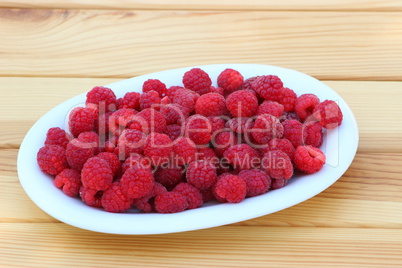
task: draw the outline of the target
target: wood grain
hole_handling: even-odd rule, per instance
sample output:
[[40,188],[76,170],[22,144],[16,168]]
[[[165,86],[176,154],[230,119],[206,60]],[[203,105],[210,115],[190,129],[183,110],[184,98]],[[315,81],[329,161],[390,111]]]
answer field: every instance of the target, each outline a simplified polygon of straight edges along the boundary
[[94,10],[16,9],[0,9],[0,35],[2,39],[0,46],[0,76],[105,77],[130,77],[158,70],[187,66],[218,63],[258,63],[275,65],[295,69],[325,80],[402,80],[402,54],[400,47],[402,40],[402,15],[397,12],[292,12],[291,16],[288,12],[238,11],[194,11]]
[[402,260],[402,236],[400,230],[375,229],[321,228],[307,228],[253,227],[229,226],[175,234],[144,236],[122,236],[96,233],[77,229],[63,224],[54,223],[46,224],[4,224],[0,225],[0,238],[3,245],[0,249],[0,266],[45,267],[75,266],[80,267],[125,267],[129,266],[142,267],[296,267],[383,267],[399,267]]
[[[402,228],[402,215],[395,212],[402,211],[402,182],[398,173],[402,159],[402,154],[358,154],[349,170],[332,186],[312,199],[290,208],[273,214],[234,224],[242,226],[261,226],[324,227],[373,228]],[[17,150],[2,150],[0,152],[0,222],[59,222],[47,215],[33,204],[23,190],[18,180],[15,166],[17,154]]]
[[43,0],[30,1],[24,0],[0,0],[0,7],[21,8],[58,8],[81,9],[172,9],[176,10],[180,9],[191,10],[313,10],[322,11],[329,10],[333,11],[337,10],[342,11],[391,11],[402,10],[402,2],[395,0],[389,1],[369,0],[329,0],[325,1],[315,0],[307,0],[302,2],[295,0],[285,0],[280,2],[272,0],[252,0],[248,1],[238,0],[219,0],[221,1],[207,0],[202,1],[194,0],[189,0],[185,1],[179,0],[169,0],[171,1],[157,0],[148,1],[140,0],[111,0],[97,1],[91,0],[71,1],[63,0],[59,1]]
[[[117,79],[63,78],[36,78],[14,77],[0,77],[0,84],[2,88],[0,92],[0,106],[4,108],[0,116],[0,148],[18,148],[23,138],[29,129],[39,118],[53,107],[74,96],[87,91],[97,85],[105,85],[117,81]],[[400,90],[402,82],[375,82],[353,81],[324,81],[331,87],[340,94],[351,107],[357,119],[360,132],[360,139],[359,152],[402,152],[402,107],[402,96]],[[383,93],[382,89],[386,89],[387,94]]]

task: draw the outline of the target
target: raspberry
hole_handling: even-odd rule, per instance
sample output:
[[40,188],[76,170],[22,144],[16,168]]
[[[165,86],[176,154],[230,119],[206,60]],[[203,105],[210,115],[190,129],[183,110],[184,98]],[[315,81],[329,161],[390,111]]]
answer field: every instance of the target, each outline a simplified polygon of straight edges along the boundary
[[141,94],[137,92],[129,92],[125,93],[124,97],[120,99],[118,99],[118,107],[119,109],[124,108],[128,108],[138,110],[140,109],[140,105],[139,101],[140,101]]
[[131,208],[132,204],[132,199],[127,198],[123,193],[120,184],[121,183],[115,182],[103,193],[103,195],[101,199],[101,204],[105,211],[115,213],[125,212],[127,210]]
[[212,187],[204,190],[200,190],[201,196],[202,194],[203,202],[204,203],[211,201],[215,199],[212,189]]
[[212,163],[216,166],[220,165],[219,164],[219,159],[212,148],[207,147],[203,147],[198,149],[196,160],[203,160],[208,161]]
[[103,191],[99,191],[95,189],[89,188],[82,185],[80,189],[79,193],[83,202],[89,206],[96,207],[102,207],[101,203],[101,199],[103,194]]
[[109,120],[113,112],[107,112],[109,113],[104,113],[99,115],[99,117],[95,120],[94,127],[95,133],[96,131],[99,135],[103,135],[108,134],[109,130]]
[[257,169],[254,169],[250,170],[243,170],[237,175],[246,182],[246,196],[248,197],[257,196],[265,193],[268,191],[271,184],[271,180],[267,173],[261,170]]
[[83,185],[90,188],[95,189],[99,191],[102,190],[106,190],[111,184],[113,180],[113,173],[108,164],[105,160],[96,157],[92,157],[86,161],[82,169],[81,173],[81,177]]
[[[269,150],[280,150],[287,154],[292,162],[293,162],[294,157],[295,149],[291,142],[287,139],[285,138],[283,139],[274,139],[269,142],[268,145]],[[268,150],[264,151],[263,149],[264,153],[268,152]]]
[[149,108],[153,108],[159,111],[161,99],[158,92],[151,90],[152,91],[145,92],[142,94],[139,101],[140,107],[141,110]]
[[150,168],[138,165],[134,165],[133,167],[126,170],[121,178],[120,182],[123,193],[129,198],[140,198],[145,196],[150,193],[154,186],[154,177]]
[[272,179],[271,185],[271,189],[274,190],[282,188],[287,185],[288,180],[281,178],[279,179]]
[[250,91],[244,90],[239,90],[237,91],[232,93],[228,96],[226,100],[226,104],[227,108],[234,117],[248,117],[252,116],[257,112],[258,106],[258,102],[257,97],[253,95]]
[[269,114],[279,118],[281,117],[284,111],[284,106],[275,101],[271,101],[267,100],[268,101],[264,101],[259,107],[257,113],[257,115],[265,114]]
[[181,86],[172,86],[168,88],[167,87],[166,96],[167,96],[172,100],[175,94],[179,91],[183,89],[188,90]]
[[268,143],[271,139],[275,138],[279,138],[283,137],[284,129],[278,118],[272,115],[267,114],[258,115],[255,121],[254,126],[251,131],[251,134],[255,141],[260,144],[264,144]]
[[184,122],[189,115],[180,105],[176,104],[167,104],[160,107],[160,113],[165,117],[167,125],[179,123],[177,122]]
[[67,196],[74,197],[78,195],[79,193],[80,188],[82,184],[81,181],[81,177],[79,172],[75,170],[71,169],[65,169],[62,171],[55,177],[54,184],[57,188],[62,188],[62,190]]
[[187,197],[182,194],[183,193],[178,192],[174,191],[176,192],[167,192],[156,196],[154,202],[156,211],[160,213],[174,213],[184,211],[188,206]]
[[156,91],[159,95],[160,97],[164,97],[166,93],[167,90],[166,85],[159,80],[157,79],[149,79],[143,83],[142,90],[143,92]]
[[184,135],[184,126],[181,126],[177,124],[174,124],[166,126],[165,131],[164,129],[164,134],[168,135],[169,138],[173,141],[180,137]]
[[221,95],[217,93],[208,93],[203,95],[198,98],[195,105],[195,109],[196,113],[207,117],[210,116],[220,116],[226,114],[226,107],[225,98]]
[[91,143],[87,143],[83,142],[78,139],[73,139],[75,140],[70,141],[68,145],[67,146],[65,156],[66,154],[67,161],[69,165],[72,169],[78,170],[80,171],[87,160],[95,155],[95,150],[96,150]]
[[179,183],[172,191],[179,192],[184,195],[187,199],[188,207],[186,208],[191,209],[192,209],[200,207],[203,203],[203,197],[199,190],[195,187],[192,185],[188,183]]
[[271,100],[278,101],[283,91],[283,84],[281,80],[278,76],[272,75],[263,75],[254,80],[251,85],[253,90],[257,92],[259,96],[267,100]]
[[294,110],[297,97],[296,93],[292,90],[288,88],[284,87],[281,95],[278,100],[279,103],[284,106],[284,111],[288,111],[286,112],[292,111]]
[[300,146],[296,149],[294,161],[296,168],[306,173],[314,173],[318,171],[322,168],[325,163],[326,159],[325,154],[319,149],[309,145],[305,146]]
[[225,124],[226,124],[225,120],[218,116],[209,116],[208,119],[211,125],[212,130],[211,131],[212,134],[216,133],[220,131],[225,128]]
[[342,112],[337,103],[331,100],[325,100],[317,105],[314,110],[313,113],[315,118],[320,122],[321,126],[322,126],[327,129],[333,129],[341,125],[343,119],[343,115]]
[[111,89],[105,87],[99,86],[97,86],[93,88],[86,94],[86,104],[92,103],[98,105],[99,109],[106,112],[115,110],[117,102],[116,97],[114,93]]
[[99,146],[99,138],[98,134],[92,131],[88,132],[85,132],[81,133],[78,135],[77,139],[83,142],[84,143],[91,144],[89,145],[95,148]]
[[303,124],[300,122],[296,120],[290,119],[291,120],[286,120],[282,123],[284,130],[284,137],[290,141],[295,148],[296,148],[300,145],[304,144],[303,128]]
[[204,145],[208,143],[211,139],[212,128],[210,123],[208,119],[205,117],[201,115],[196,114],[189,117],[186,123],[185,131],[186,135],[198,145]]
[[185,73],[182,81],[185,87],[186,88],[190,89],[201,95],[204,94],[208,93],[210,91],[210,87],[212,84],[212,82],[208,74],[204,71],[199,68],[193,68]]
[[152,165],[157,166],[169,162],[170,157],[173,151],[173,145],[171,140],[166,134],[162,134],[154,132],[149,135],[146,140],[144,147],[144,155],[150,158]]
[[217,180],[216,168],[214,164],[208,161],[203,160],[199,160],[197,161],[191,162],[188,166],[186,173],[187,182],[191,184],[197,188],[201,190],[209,188],[213,185],[214,185]]
[[226,126],[236,133],[245,133],[252,129],[254,125],[254,122],[252,118],[242,117],[236,117],[238,118],[233,118],[228,121],[227,120]]
[[303,133],[305,141],[305,145],[312,145],[313,147],[317,147],[317,148],[321,146],[323,142],[323,138],[322,127],[320,123],[311,121],[312,122],[304,123],[303,128]]
[[163,114],[162,114],[158,111],[148,108],[150,109],[145,109],[138,113],[137,116],[139,116],[143,118],[146,122],[148,127],[148,131],[149,133],[154,132],[163,133],[163,132],[166,127],[166,120]]
[[179,89],[176,89],[174,94],[171,98],[172,102],[179,105],[184,109],[185,113],[189,114],[193,112],[195,108],[195,103],[199,96],[200,95],[188,89],[181,88],[177,88]]
[[235,135],[232,131],[224,131],[217,134],[212,142],[215,152],[217,156],[222,157],[225,151],[229,148],[237,144],[237,139]]
[[46,136],[45,145],[58,145],[66,149],[67,145],[72,138],[71,136],[62,129],[58,127],[53,127],[48,130]]
[[166,96],[162,98],[161,101],[161,105],[164,105],[171,104],[171,99],[167,96]]
[[164,186],[159,183],[155,182],[153,188],[149,194],[141,198],[135,199],[133,201],[133,205],[135,206],[142,211],[146,213],[151,213],[154,209],[154,197],[156,196],[167,192],[167,190]]
[[117,174],[116,173],[119,169],[121,164],[117,156],[113,153],[105,152],[104,152],[97,154],[96,157],[100,158],[106,161],[111,169],[113,174]]
[[216,183],[213,188],[213,192],[215,196],[218,200],[222,202],[239,203],[245,198],[247,190],[246,182],[238,176],[226,173],[221,175]]
[[219,87],[217,87],[211,86],[209,90],[209,93],[216,93],[221,95],[224,96],[224,92],[223,88]]
[[133,168],[135,165],[139,165],[145,167],[151,168],[151,166],[150,159],[147,158],[141,155],[136,153],[132,153],[125,161],[122,165],[122,168],[123,172],[127,171],[129,168]]
[[295,105],[295,110],[301,120],[303,121],[309,116],[313,113],[313,111],[315,108],[320,102],[319,98],[316,95],[312,94],[303,94],[297,98]]
[[254,91],[252,87],[252,83],[260,76],[254,76],[256,77],[251,77],[245,80],[244,80],[243,84],[241,88],[243,90],[252,90]]
[[154,175],[155,177],[155,181],[161,184],[167,188],[170,189],[172,188],[183,181],[184,174],[184,170],[182,166],[175,166],[173,167],[158,167]]
[[142,154],[144,149],[144,147],[146,140],[146,135],[142,132],[137,130],[125,129],[119,137],[117,147],[118,145],[118,152],[120,159],[124,159],[130,155],[131,153],[135,153]]
[[240,89],[243,84],[243,77],[238,71],[231,69],[227,68],[229,69],[226,69],[220,73],[217,79],[217,82],[218,86],[223,88],[225,93],[225,95],[227,95],[235,91]]
[[287,120],[294,120],[301,121],[296,112],[286,112],[286,110],[280,118],[280,121],[283,122]]
[[92,131],[94,129],[95,123],[97,116],[93,111],[92,109],[80,107],[75,107],[71,112],[69,116],[69,128],[71,133],[76,137],[81,133],[84,132]]
[[227,149],[224,153],[224,157],[228,159],[229,163],[236,169],[249,169],[254,168],[259,165],[260,160],[258,152],[250,146],[246,144],[238,144],[240,145],[235,145]]
[[287,154],[285,152],[278,150],[274,150],[268,152],[264,154],[264,156],[262,160],[262,166],[271,178],[279,179],[280,178],[289,179],[292,177],[293,173],[293,166],[291,161]]
[[174,158],[175,162],[173,163],[180,165],[184,165],[189,163],[195,160],[197,151],[196,146],[196,144],[190,139],[186,137],[178,137],[174,143],[173,148]]

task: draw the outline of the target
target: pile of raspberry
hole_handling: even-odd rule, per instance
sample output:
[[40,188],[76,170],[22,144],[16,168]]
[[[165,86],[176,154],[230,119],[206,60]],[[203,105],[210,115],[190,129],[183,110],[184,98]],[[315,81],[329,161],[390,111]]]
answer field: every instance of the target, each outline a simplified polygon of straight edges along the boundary
[[128,92],[118,99],[112,90],[105,87],[95,87],[87,93],[85,107],[75,107],[69,114],[68,131],[55,127],[48,130],[44,146],[37,152],[37,162],[42,171],[54,177],[54,185],[70,197],[78,197],[89,206],[101,208],[109,212],[125,212],[132,208],[145,212],[172,213],[197,208],[210,201],[237,203],[247,198],[263,194],[284,187],[295,172],[314,173],[322,168],[326,160],[324,153],[319,149],[323,142],[323,129],[334,129],[342,123],[342,113],[337,103],[331,100],[320,100],[315,94],[303,94],[299,96],[291,89],[286,87],[277,75],[263,75],[245,79],[238,71],[231,69],[222,70],[214,86],[209,75],[201,69],[194,68],[184,73],[181,85],[168,87],[159,79],[149,79],[143,83],[142,93]]

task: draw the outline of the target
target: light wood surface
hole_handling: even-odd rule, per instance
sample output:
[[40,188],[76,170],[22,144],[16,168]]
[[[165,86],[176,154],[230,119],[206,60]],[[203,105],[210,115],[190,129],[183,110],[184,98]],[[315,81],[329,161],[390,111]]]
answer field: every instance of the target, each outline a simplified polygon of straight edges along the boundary
[[[0,0],[0,267],[165,267],[402,267],[402,52],[402,1],[355,0],[323,1],[314,0],[298,1],[293,0],[273,1],[254,0],[246,1],[117,0],[97,1]],[[54,106],[97,85],[105,85],[125,78],[172,68],[203,64],[244,62],[275,65],[298,70],[322,80],[340,94],[352,108],[359,125],[360,139],[358,153],[350,168],[335,184],[316,196],[298,205],[273,214],[221,227],[174,234],[143,236],[124,236],[96,233],[69,226],[49,216],[35,205],[24,192],[18,180],[16,161],[19,147],[24,136],[37,119]]]

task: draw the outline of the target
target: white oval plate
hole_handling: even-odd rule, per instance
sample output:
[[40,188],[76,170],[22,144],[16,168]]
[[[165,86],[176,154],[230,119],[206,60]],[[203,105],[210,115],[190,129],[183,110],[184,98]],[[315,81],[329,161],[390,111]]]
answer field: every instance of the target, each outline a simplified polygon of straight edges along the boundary
[[[346,103],[338,94],[325,84],[305,74],[292,70],[273,66],[250,64],[221,64],[215,65],[198,66],[207,72],[216,86],[216,79],[220,72],[227,68],[232,68],[237,70],[246,78],[258,75],[273,74],[279,76],[287,87],[291,88],[299,95],[305,93],[315,93],[321,100],[330,99],[338,102],[344,116],[342,125],[336,129],[325,133],[325,140],[321,149],[327,154],[327,162],[321,170],[315,174],[294,176],[284,188],[272,191],[260,196],[248,198],[238,204],[220,203],[205,204],[203,207],[174,214],[140,213],[133,212],[120,214],[111,213],[87,206],[77,198],[71,198],[62,193],[62,191],[54,186],[52,177],[41,172],[36,161],[37,151],[43,146],[47,130],[52,127],[60,127],[65,129],[65,119],[72,108],[85,102],[86,92],[64,102],[51,110],[38,120],[28,132],[21,145],[18,157],[18,173],[21,184],[32,201],[48,214],[61,221],[80,228],[99,232],[119,234],[155,234],[179,232],[214,227],[246,220],[269,214],[290,207],[306,200],[318,194],[334,183],[347,170],[355,156],[358,145],[358,127],[352,111]],[[106,86],[114,90],[118,97],[122,97],[127,91],[140,91],[144,81],[150,78],[159,79],[168,86],[177,85],[182,85],[182,77],[185,72],[194,67],[188,67],[149,74],[117,82]]]

